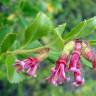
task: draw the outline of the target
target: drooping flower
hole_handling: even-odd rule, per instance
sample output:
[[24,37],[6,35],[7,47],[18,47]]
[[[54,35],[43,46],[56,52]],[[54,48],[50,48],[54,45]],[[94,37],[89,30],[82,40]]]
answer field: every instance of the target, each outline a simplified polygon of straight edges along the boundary
[[73,85],[78,86],[85,84],[84,83],[84,78],[83,78],[80,70],[76,71],[74,73],[74,80]]
[[56,66],[52,68],[50,77],[48,78],[48,82],[53,84],[56,85],[61,84],[67,79],[65,75],[65,70],[67,61],[67,57],[65,55],[61,56],[58,60],[57,59]]
[[40,50],[37,52],[38,54],[36,58],[31,57],[23,60],[16,60],[16,64],[14,64],[14,66],[17,72],[23,72],[21,71],[25,72],[25,74],[29,76],[36,77],[36,71],[39,64],[39,63],[43,61],[45,57],[46,58],[48,56],[49,48],[45,48],[41,50]]
[[17,60],[16,59],[16,64],[14,64],[14,66],[17,72],[25,71],[24,70],[25,63],[23,61]]
[[36,71],[39,64],[39,60],[36,58],[28,58],[31,59],[31,63],[29,62],[30,63],[26,63],[25,67],[26,71],[26,74],[33,77],[36,77]]
[[74,49],[70,59],[69,68],[69,70],[74,72],[75,71],[77,70],[77,67],[76,67],[80,60],[81,48],[81,42],[76,40],[75,43]]
[[17,72],[26,71],[24,72],[31,76],[35,76],[36,68],[37,70],[39,60],[36,58],[29,58],[22,60],[23,61],[17,60],[15,65],[13,66],[15,67]]
[[74,72],[75,71],[77,70],[77,67],[76,67],[80,60],[80,53],[79,55],[78,51],[74,51],[71,57],[69,66],[69,70]]
[[[96,58],[95,54],[92,49],[91,47],[90,49],[90,46],[86,44],[83,43],[82,46],[83,44],[82,48],[83,46],[82,54],[87,60],[91,61],[94,71],[96,71]],[[86,46],[87,47],[84,46],[85,44]]]
[[93,61],[94,54],[91,48],[86,48],[84,52],[83,50],[83,56],[88,59],[88,60]]
[[94,58],[92,62],[92,65],[95,72],[96,70],[96,56],[94,56]]

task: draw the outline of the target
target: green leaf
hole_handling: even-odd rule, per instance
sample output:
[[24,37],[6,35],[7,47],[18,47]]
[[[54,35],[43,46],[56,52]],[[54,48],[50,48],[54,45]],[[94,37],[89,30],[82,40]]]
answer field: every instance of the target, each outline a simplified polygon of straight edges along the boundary
[[61,51],[63,49],[64,45],[64,41],[61,36],[57,31],[58,30],[53,30],[52,34],[51,32],[49,39],[50,37],[50,42],[52,42],[52,47],[54,47],[59,51]]
[[54,61],[56,61],[60,55],[62,53],[58,51],[51,48],[51,52],[50,50],[48,57],[49,58]]
[[25,35],[24,44],[28,44],[33,41],[38,39],[45,35],[47,35],[50,30],[51,30],[52,26],[52,24],[48,17],[44,14],[43,13],[39,13],[35,19],[31,26],[28,27],[25,33]]
[[93,31],[96,30],[96,17],[89,19],[82,22],[72,29],[71,32],[66,33],[63,37],[64,40],[68,41],[74,39],[82,38],[90,35],[90,33],[91,35]]
[[5,26],[2,28],[0,28],[0,46],[1,44],[1,43],[4,38],[9,31],[7,26],[6,28]]
[[89,40],[90,45],[92,46],[96,46],[96,40]]
[[23,75],[16,72],[14,67],[13,66],[14,62],[15,64],[16,57],[13,55],[9,55],[6,57],[5,64],[6,62],[7,73],[7,77],[10,83],[17,83],[21,82],[24,78],[24,76],[21,76]]
[[85,65],[91,68],[92,68],[92,63],[90,62],[82,56],[81,55],[81,60],[83,63]]
[[53,29],[54,30],[50,32],[52,33],[48,34],[48,37],[47,38],[50,45],[51,50],[49,54],[49,58],[50,58],[55,61],[60,55],[63,50],[64,46],[64,41],[62,37],[61,36],[65,28],[66,24],[65,23],[61,25],[60,25],[57,27]]
[[16,38],[16,34],[14,33],[8,33],[5,37],[1,44],[0,49],[0,50],[1,53],[6,52],[10,47],[11,49],[11,47],[13,44]]
[[50,35],[49,37],[48,35],[49,43],[50,44],[52,44],[50,46],[51,50],[49,54],[49,58],[54,59],[52,60],[56,60],[59,56],[63,50],[64,46],[64,41],[61,36],[62,35],[58,33],[57,30],[53,30]]
[[62,24],[57,26],[55,29],[61,36],[64,31],[66,26],[66,23],[64,23]]

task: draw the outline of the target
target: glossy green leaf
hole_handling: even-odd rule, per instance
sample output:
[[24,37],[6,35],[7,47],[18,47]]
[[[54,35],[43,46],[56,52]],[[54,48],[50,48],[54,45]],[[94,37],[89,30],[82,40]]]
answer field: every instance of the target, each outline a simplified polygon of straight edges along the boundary
[[14,67],[13,66],[14,62],[15,64],[16,57],[13,55],[8,55],[6,58],[5,62],[6,64],[7,73],[7,77],[10,83],[18,83],[24,79],[24,76],[23,78],[22,74],[17,73]]
[[25,33],[25,37],[24,44],[26,44],[30,43],[30,42],[38,39],[45,35],[47,35],[50,30],[51,30],[52,26],[51,22],[48,17],[44,14],[43,13],[39,13],[35,19],[31,26],[28,27]]
[[89,40],[90,45],[92,46],[96,46],[96,40]]
[[90,62],[82,56],[81,55],[81,60],[83,63],[85,65],[91,68],[92,68],[92,63]]
[[11,48],[11,47],[13,44],[16,38],[16,34],[14,33],[11,33],[7,34],[1,44],[0,49],[1,54],[2,53],[6,51],[10,48]]
[[50,58],[55,61],[60,55],[63,50],[64,46],[64,41],[61,36],[65,29],[66,23],[65,23],[61,25],[57,25],[59,26],[55,28],[51,33],[51,34],[48,35],[49,43],[50,45],[51,43],[50,49],[51,47],[51,50],[49,54],[49,58]]
[[76,28],[75,26],[71,31],[72,32],[66,33],[63,37],[63,39],[67,41],[74,39],[81,38],[85,37],[91,34],[92,34],[93,31],[96,30],[96,17],[89,19],[84,21],[77,25],[76,24]]
[[62,24],[57,26],[55,29],[61,36],[64,31],[66,26],[66,23],[64,23]]
[[52,42],[52,46],[56,48],[57,50],[61,51],[63,49],[64,45],[64,41],[59,33],[55,30],[52,31],[54,32],[52,32],[50,37],[48,38],[50,38],[50,42]]
[[63,50],[64,46],[64,41],[61,36],[61,34],[58,34],[60,33],[56,30],[53,30],[51,34],[48,39],[49,39],[49,43],[52,44],[50,46],[51,50],[49,54],[49,58],[53,59],[51,60],[56,60],[59,56]]

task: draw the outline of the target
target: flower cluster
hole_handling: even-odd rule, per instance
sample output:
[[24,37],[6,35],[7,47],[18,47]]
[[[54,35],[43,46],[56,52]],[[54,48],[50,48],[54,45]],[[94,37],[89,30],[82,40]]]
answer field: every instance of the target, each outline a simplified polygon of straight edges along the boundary
[[72,41],[66,44],[64,49],[63,53],[57,61],[56,64],[56,66],[52,68],[51,73],[51,74],[48,78],[48,82],[53,84],[56,85],[64,83],[64,81],[68,81],[69,79],[70,78],[66,77],[65,73],[68,72],[72,72],[74,75],[73,85],[78,86],[83,85],[84,83],[84,79],[82,75],[81,68],[80,56],[82,55],[83,56],[87,59],[92,62],[93,68],[96,72],[96,57],[93,51],[88,44],[89,43],[84,42],[86,41],[80,40],[76,40]]
[[[96,70],[96,56],[95,54],[87,42],[83,40],[75,39],[77,40],[70,41],[70,42],[65,44],[64,49],[61,56],[59,58],[56,62],[56,64],[51,70],[51,74],[47,79],[48,82],[52,84],[57,85],[64,83],[65,81],[69,81],[70,79],[67,75],[66,77],[66,73],[71,73],[69,72],[73,73],[74,79],[72,84],[76,86],[79,86],[84,84],[84,79],[82,75],[83,75],[81,69],[82,69],[81,60],[81,56],[82,56],[91,62],[92,62],[92,65],[95,72]],[[39,64],[42,60],[44,60],[45,57],[49,54],[44,51],[43,53],[45,54],[39,56],[36,58],[28,58],[21,61],[19,60],[16,61],[16,64],[14,64],[14,68],[15,67],[17,72],[24,72],[28,75],[34,77],[36,76],[36,70]]]

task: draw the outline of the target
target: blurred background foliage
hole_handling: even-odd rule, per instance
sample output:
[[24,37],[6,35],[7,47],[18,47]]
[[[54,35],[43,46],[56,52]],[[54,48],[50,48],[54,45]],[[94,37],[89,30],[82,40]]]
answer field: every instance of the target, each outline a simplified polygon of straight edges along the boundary
[[[18,48],[22,43],[24,32],[33,21],[36,16],[38,12],[43,12],[48,16],[49,16],[53,24],[56,26],[65,22],[66,22],[67,25],[65,30],[62,35],[67,38],[68,37],[64,35],[68,32],[76,25],[82,21],[90,18],[96,16],[96,0],[0,0],[0,46],[1,44],[1,43],[4,39],[8,33],[17,33],[18,31],[18,36],[16,37],[20,42],[19,44],[16,40],[13,48],[14,50]],[[18,79],[20,80],[24,78],[22,77],[18,77],[18,74],[17,75],[15,74],[16,77],[12,76],[14,77],[9,76],[9,82],[7,79],[5,66],[9,66],[4,64],[6,63],[3,61],[5,58],[6,57],[0,56],[0,96],[78,96],[95,96],[96,92],[96,73],[95,73],[91,70],[92,68],[84,66],[84,75],[86,82],[85,80],[85,85],[79,88],[75,88],[68,83],[66,83],[57,87],[54,86],[46,83],[43,79],[47,77],[50,73],[50,69],[52,65],[53,67],[54,62],[55,61],[49,58],[47,59],[43,62],[38,70],[37,75],[38,75],[37,78],[35,78],[29,79],[31,78],[24,79],[24,81],[20,83],[16,84],[13,84],[9,83],[10,79]],[[41,42],[36,41],[31,44],[26,48],[32,48],[37,47],[41,45],[42,41]],[[11,58],[12,59],[17,58],[13,56],[9,57],[11,56],[7,57],[6,61],[10,66],[10,62],[12,63],[13,61],[9,59]],[[30,55],[19,55],[16,57],[20,58],[23,58]],[[94,40],[96,40],[96,33],[94,33],[95,35],[87,38],[93,38],[94,36]],[[15,35],[11,35],[13,39],[11,41],[14,41]],[[54,59],[57,54],[55,54],[55,57],[53,53],[53,57]],[[1,51],[5,51],[7,49],[4,47],[5,49]],[[10,44],[11,43],[8,43],[8,47]],[[5,40],[10,42],[10,40]],[[94,45],[93,43],[95,42],[92,42],[93,46]],[[89,62],[85,61],[83,62],[87,62],[88,63]],[[12,73],[13,71],[9,72]],[[46,24],[48,23],[46,22],[45,22]],[[11,70],[10,67],[9,70]]]

